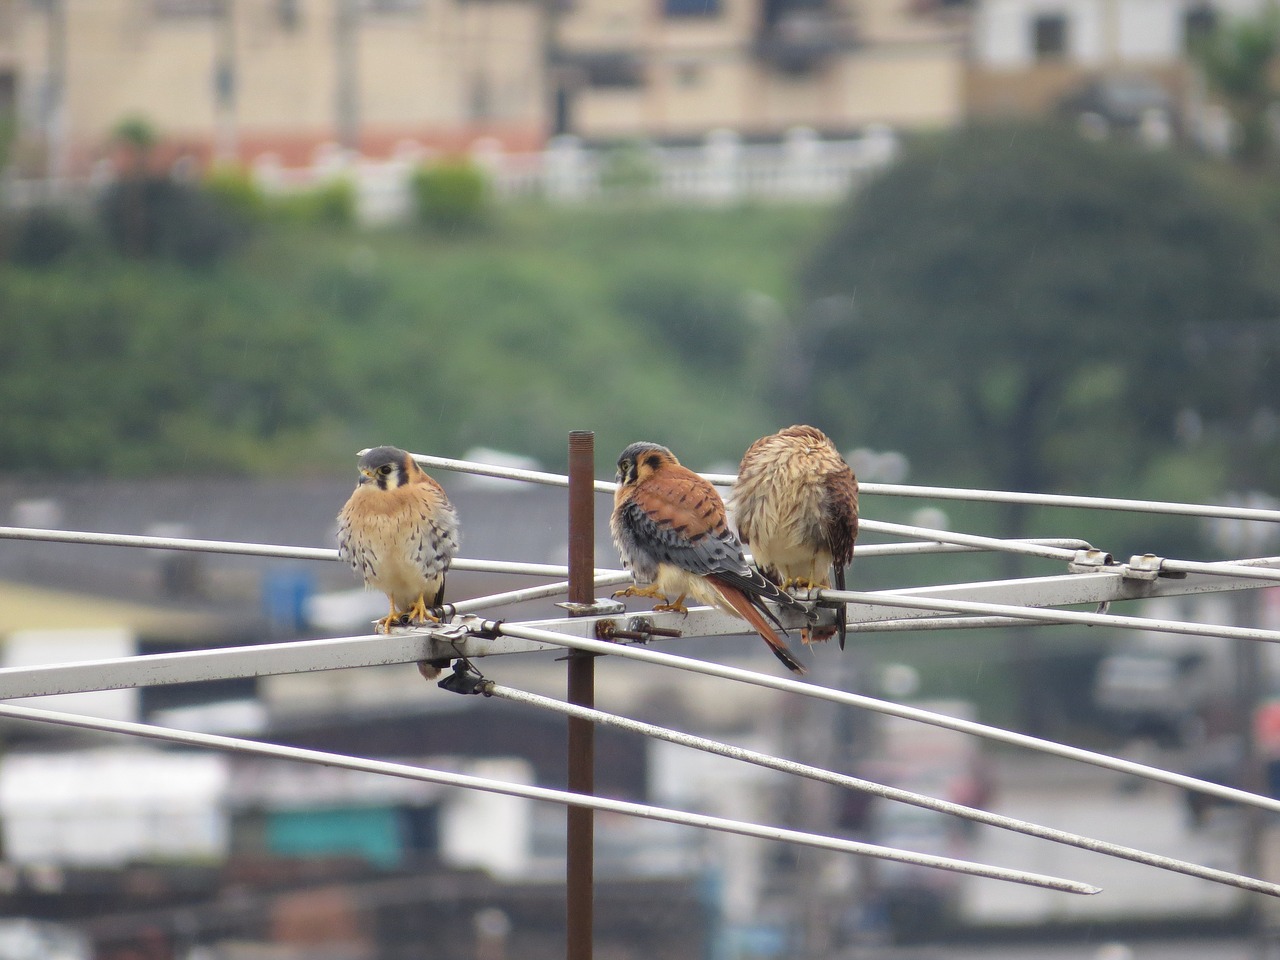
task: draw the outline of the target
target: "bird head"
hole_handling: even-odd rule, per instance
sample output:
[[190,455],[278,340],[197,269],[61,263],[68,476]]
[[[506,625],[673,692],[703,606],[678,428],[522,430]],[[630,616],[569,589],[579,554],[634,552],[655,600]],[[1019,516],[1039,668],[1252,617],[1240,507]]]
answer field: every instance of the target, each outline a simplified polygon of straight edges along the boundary
[[679,462],[669,449],[655,443],[642,441],[633,443],[626,447],[619,456],[615,480],[622,486],[628,486],[636,483],[648,476],[666,464],[675,464]]
[[391,489],[408,484],[420,469],[409,454],[403,450],[389,446],[380,446],[365,451],[358,460],[358,468],[361,475],[359,484],[374,484],[380,489]]

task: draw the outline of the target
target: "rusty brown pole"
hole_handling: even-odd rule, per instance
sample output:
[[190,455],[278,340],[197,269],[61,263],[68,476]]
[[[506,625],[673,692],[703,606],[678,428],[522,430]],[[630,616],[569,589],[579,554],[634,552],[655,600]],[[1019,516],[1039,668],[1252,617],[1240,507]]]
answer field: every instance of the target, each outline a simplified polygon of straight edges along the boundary
[[[573,430],[569,436],[569,509],[568,532],[569,602],[588,606],[594,602],[594,432]],[[567,960],[591,960],[593,953],[594,875],[594,817],[591,808],[567,807],[566,890]],[[589,721],[570,717],[568,721],[568,789],[574,793],[594,794],[594,725]],[[575,704],[594,708],[595,656],[576,651],[568,656],[568,701]]]

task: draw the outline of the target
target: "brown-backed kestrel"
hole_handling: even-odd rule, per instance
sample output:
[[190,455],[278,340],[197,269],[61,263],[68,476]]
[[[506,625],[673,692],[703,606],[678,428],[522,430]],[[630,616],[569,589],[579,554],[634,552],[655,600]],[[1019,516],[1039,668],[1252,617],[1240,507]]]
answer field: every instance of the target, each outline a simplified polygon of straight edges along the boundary
[[[367,586],[386,593],[391,612],[376,623],[381,632],[388,632],[393,624],[405,617],[411,622],[436,621],[429,608],[442,606],[446,572],[458,549],[459,521],[442,487],[419,467],[410,454],[396,447],[382,446],[367,450],[358,461],[360,480],[338,517],[339,556],[348,562]],[[428,680],[440,672],[438,664],[418,665]]]
[[[753,442],[742,459],[732,498],[736,525],[742,541],[750,547],[754,560],[766,577],[783,586],[803,588],[830,587],[833,568],[836,589],[845,589],[845,568],[851,561],[858,528],[858,484],[853,472],[825,434],[813,426],[795,425]],[[843,649],[846,635],[844,605],[839,606],[836,631]],[[832,634],[827,629],[813,630],[813,640],[828,640]]]
[[619,457],[614,507],[610,523],[612,538],[636,585],[614,595],[651,597],[662,601],[653,609],[684,611],[684,601],[687,596],[742,617],[760,634],[775,655],[793,672],[804,673],[804,667],[774,629],[782,624],[763,602],[768,600],[793,609],[805,610],[802,604],[780,590],[747,563],[741,544],[727,524],[724,502],[709,482],[680,464],[670,450],[655,443],[639,442],[629,445]]

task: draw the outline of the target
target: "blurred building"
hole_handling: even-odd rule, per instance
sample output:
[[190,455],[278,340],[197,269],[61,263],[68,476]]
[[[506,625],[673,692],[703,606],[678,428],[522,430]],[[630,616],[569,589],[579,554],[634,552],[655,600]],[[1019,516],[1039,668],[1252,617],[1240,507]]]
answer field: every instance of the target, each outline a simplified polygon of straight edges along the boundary
[[554,75],[557,128],[589,137],[691,138],[717,127],[729,127],[747,136],[776,136],[794,126],[807,126],[824,133],[848,132],[870,123],[910,126],[950,124],[960,119],[965,24],[963,5],[936,0],[659,0],[582,0],[556,16],[557,53]]
[[1190,53],[1195,42],[1230,17],[1258,15],[1265,6],[1258,0],[1010,0],[977,0],[972,22],[971,59],[966,78],[965,100],[970,113],[977,116],[1034,115],[1057,112],[1079,119],[1100,135],[1112,129],[1137,131],[1153,142],[1166,141],[1189,124],[1200,139],[1214,140],[1219,117],[1204,115],[1203,94]]
[[965,16],[945,0],[690,0],[579,0],[573,4],[532,0],[40,0],[0,0],[0,107],[16,112],[26,141],[18,159],[28,174],[83,171],[106,153],[112,132],[128,117],[147,121],[171,153],[252,161],[273,153],[288,167],[310,161],[320,146],[337,143],[377,157],[405,150],[459,150],[487,138],[509,150],[536,147],[550,134],[570,132],[589,139],[689,139],[726,126],[746,136],[777,136],[798,125],[835,135],[872,123],[912,126],[953,123],[960,117]]
[[0,49],[0,78],[6,63],[24,130],[41,135],[47,166],[77,169],[101,155],[113,129],[125,118],[144,118],[167,143],[194,155],[250,158],[271,151],[288,163],[308,159],[318,145],[335,142],[383,154],[405,139],[455,149],[480,136],[495,136],[512,145],[532,145],[544,126],[540,7],[528,0],[245,0],[8,0]]

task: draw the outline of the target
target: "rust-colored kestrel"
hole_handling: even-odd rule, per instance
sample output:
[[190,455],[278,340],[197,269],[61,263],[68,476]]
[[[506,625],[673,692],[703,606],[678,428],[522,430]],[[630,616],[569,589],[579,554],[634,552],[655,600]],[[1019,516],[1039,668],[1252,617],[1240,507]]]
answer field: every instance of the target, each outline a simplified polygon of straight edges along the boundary
[[[446,572],[458,549],[459,525],[457,515],[440,485],[403,450],[384,445],[366,451],[357,462],[361,478],[338,518],[339,553],[368,586],[386,593],[391,611],[376,624],[384,633],[395,623],[406,615],[410,622],[436,621],[428,609],[442,605]],[[441,672],[437,663],[423,663],[418,666],[428,680]]]
[[790,608],[804,610],[803,605],[780,590],[747,563],[741,544],[727,524],[724,502],[709,482],[680,464],[670,450],[655,443],[639,442],[629,445],[619,457],[614,507],[610,524],[612,539],[637,584],[615,595],[651,597],[661,602],[653,609],[683,611],[686,596],[746,619],[790,670],[803,674],[804,668],[774,628],[782,625],[764,603],[765,599]]
[[[754,560],[766,577],[783,586],[807,589],[831,586],[830,572],[834,569],[835,589],[845,589],[845,568],[851,561],[858,528],[858,485],[854,473],[825,434],[813,426],[795,425],[754,442],[743,456],[733,494],[735,520],[742,542],[750,546]],[[840,604],[835,632],[843,649],[846,635],[844,606]],[[825,628],[813,631],[812,640],[828,640],[833,633]],[[807,632],[802,637],[807,644],[811,639]]]

